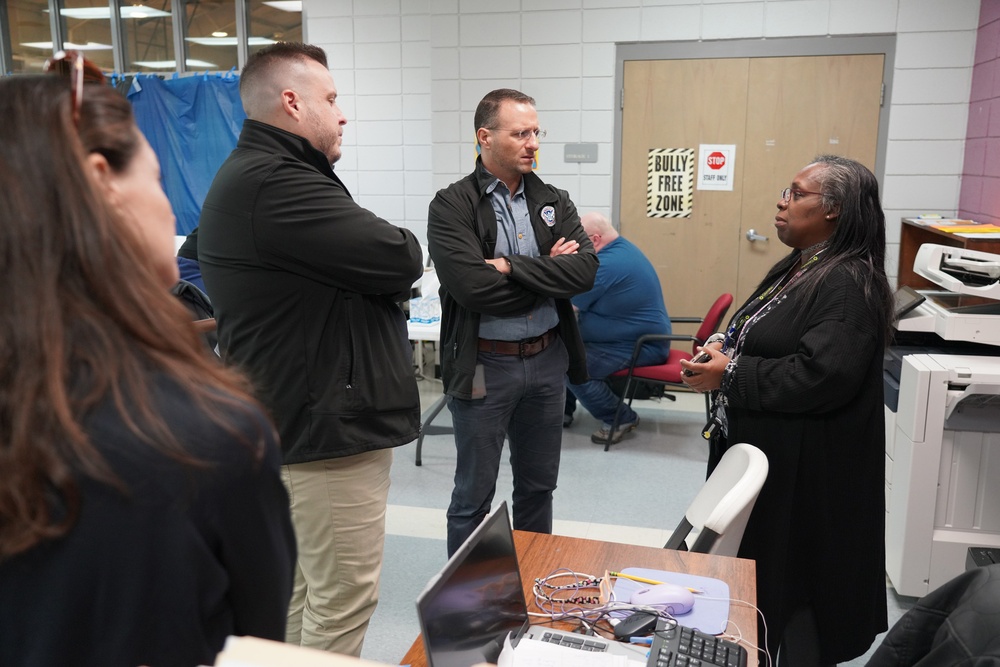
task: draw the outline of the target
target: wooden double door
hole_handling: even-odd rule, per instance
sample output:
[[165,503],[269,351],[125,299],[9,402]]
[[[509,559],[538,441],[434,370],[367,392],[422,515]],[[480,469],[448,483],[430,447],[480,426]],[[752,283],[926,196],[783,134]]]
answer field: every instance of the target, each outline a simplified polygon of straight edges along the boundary
[[[619,217],[622,234],[640,246],[656,267],[671,316],[703,315],[717,295],[731,291],[742,304],[772,264],[789,251],[775,236],[773,223],[780,191],[789,185],[794,175],[816,155],[833,153],[853,158],[875,170],[882,93],[884,54],[858,55],[650,60],[624,61]],[[732,191],[694,189],[690,217],[648,217],[647,204],[648,150],[693,148],[696,163],[701,144],[736,145]]]

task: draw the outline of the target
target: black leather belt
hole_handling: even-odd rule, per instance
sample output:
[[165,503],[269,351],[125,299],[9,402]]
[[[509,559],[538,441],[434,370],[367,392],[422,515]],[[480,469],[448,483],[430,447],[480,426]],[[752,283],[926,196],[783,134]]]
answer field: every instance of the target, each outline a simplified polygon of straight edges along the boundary
[[520,341],[506,341],[478,338],[478,351],[483,352],[488,352],[497,354],[517,356],[524,358],[535,356],[548,347],[556,337],[556,329],[551,329],[542,335]]

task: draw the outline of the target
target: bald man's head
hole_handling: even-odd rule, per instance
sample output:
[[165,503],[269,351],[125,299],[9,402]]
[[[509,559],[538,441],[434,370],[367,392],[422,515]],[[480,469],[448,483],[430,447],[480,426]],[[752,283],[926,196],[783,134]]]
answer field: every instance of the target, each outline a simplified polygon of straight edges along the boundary
[[619,234],[611,224],[607,217],[600,213],[596,212],[588,212],[581,217],[581,225],[593,244],[596,252],[598,252],[604,247],[618,238]]

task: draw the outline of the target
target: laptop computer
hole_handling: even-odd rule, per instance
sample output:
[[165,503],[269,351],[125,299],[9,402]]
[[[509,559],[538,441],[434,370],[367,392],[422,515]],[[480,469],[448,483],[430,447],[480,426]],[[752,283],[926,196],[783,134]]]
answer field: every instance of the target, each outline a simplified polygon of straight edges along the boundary
[[640,665],[645,665],[648,648],[628,645],[594,636],[588,636],[555,630],[548,626],[531,627],[506,502],[504,501],[480,525],[425,588],[417,600],[418,615],[428,663],[431,667],[466,667],[481,662],[496,663],[509,634],[511,644],[516,647],[525,641],[544,641],[570,653],[567,662],[582,649],[621,655]]

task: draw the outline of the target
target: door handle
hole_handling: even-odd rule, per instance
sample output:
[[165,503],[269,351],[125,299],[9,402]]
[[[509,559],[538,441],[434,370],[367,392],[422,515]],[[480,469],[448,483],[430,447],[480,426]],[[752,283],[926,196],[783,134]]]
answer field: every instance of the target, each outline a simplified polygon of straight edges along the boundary
[[755,229],[751,228],[746,233],[746,239],[752,243],[759,241],[768,241],[768,237],[760,234],[756,233]]

